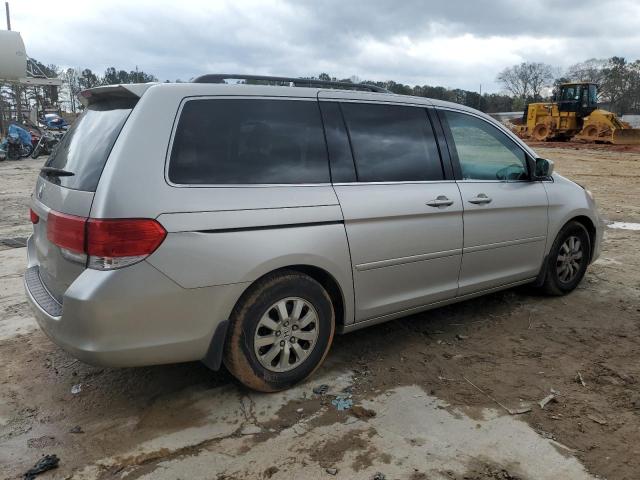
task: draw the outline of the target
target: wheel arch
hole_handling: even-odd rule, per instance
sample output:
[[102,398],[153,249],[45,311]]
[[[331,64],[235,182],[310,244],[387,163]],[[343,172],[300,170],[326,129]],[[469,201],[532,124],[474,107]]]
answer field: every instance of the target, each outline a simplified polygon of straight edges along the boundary
[[293,264],[273,269],[263,274],[249,283],[236,302],[233,308],[244,299],[247,292],[258,282],[264,278],[281,272],[292,271],[298,272],[306,275],[315,280],[323,286],[329,295],[334,306],[334,310],[336,321],[336,327],[343,326],[347,323],[347,318],[348,304],[345,297],[345,293],[334,275],[325,269],[318,266],[307,264]]
[[315,280],[323,286],[329,295],[334,306],[334,311],[336,323],[336,327],[346,325],[345,308],[345,302],[344,293],[338,282],[331,273],[317,266],[305,265],[292,265],[284,269],[297,271],[306,274]]

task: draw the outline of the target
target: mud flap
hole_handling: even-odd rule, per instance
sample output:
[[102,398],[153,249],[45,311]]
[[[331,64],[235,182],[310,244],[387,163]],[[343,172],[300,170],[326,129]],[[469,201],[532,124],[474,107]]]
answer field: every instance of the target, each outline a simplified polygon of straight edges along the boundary
[[534,287],[541,287],[544,283],[548,266],[549,255],[545,255],[542,265],[537,277],[536,278],[532,283],[531,285]]
[[224,320],[218,324],[213,336],[207,353],[201,361],[209,368],[215,371],[219,370],[222,363],[222,359],[227,332],[229,324],[229,320]]

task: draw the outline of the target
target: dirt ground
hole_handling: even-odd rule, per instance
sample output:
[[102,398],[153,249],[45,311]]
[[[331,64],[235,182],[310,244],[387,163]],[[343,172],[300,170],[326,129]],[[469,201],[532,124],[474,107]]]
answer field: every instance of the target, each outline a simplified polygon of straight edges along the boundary
[[[44,454],[57,454],[61,465],[41,478],[154,479],[291,479],[354,478],[421,479],[475,480],[588,479],[640,479],[640,231],[607,227],[603,252],[575,293],[558,299],[541,296],[521,287],[337,337],[325,365],[306,383],[289,391],[265,396],[241,389],[225,371],[213,373],[198,363],[131,369],[102,369],[81,364],[52,344],[36,326],[22,294],[21,276],[25,250],[0,244],[0,478],[17,479]],[[555,161],[556,170],[592,190],[605,217],[611,221],[640,223],[640,152],[562,144],[535,146],[540,155]],[[0,163],[0,239],[15,239],[29,235],[27,203],[41,160]],[[350,399],[356,407],[339,412],[331,400]],[[537,403],[553,391],[556,397],[542,409]],[[312,388],[327,383],[328,394],[313,394]]]

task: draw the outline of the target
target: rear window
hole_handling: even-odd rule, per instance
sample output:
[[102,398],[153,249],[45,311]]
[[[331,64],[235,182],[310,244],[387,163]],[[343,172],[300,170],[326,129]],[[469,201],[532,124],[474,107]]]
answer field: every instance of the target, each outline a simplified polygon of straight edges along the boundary
[[178,184],[259,184],[324,183],[330,181],[328,158],[317,101],[249,99],[203,99],[189,101],[184,104],[178,124],[172,148],[168,174],[171,182]]
[[67,188],[86,191],[95,191],[104,166],[112,148],[137,99],[112,99],[93,103],[85,110],[66,134],[50,156],[45,166],[66,170],[74,173],[73,176],[56,177],[48,176],[46,179]]

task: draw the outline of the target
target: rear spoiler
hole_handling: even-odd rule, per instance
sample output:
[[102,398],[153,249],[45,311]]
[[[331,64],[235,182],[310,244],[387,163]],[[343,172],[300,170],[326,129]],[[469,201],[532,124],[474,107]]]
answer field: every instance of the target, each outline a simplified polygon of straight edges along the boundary
[[147,89],[156,84],[154,81],[150,83],[132,84],[109,85],[96,87],[81,91],[78,96],[81,103],[86,107],[98,101],[109,99],[121,99],[125,98],[132,99],[138,99],[145,93]]

